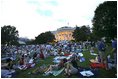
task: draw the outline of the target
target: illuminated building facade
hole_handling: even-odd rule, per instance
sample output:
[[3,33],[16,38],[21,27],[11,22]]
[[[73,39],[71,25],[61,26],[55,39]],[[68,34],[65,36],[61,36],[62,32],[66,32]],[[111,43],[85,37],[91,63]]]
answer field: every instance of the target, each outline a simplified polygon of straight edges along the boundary
[[55,41],[63,41],[67,40],[66,41],[74,40],[73,36],[72,38],[73,31],[74,33],[75,28],[64,26],[66,27],[62,27],[58,29],[57,30],[52,32],[55,36],[55,40],[56,39]]

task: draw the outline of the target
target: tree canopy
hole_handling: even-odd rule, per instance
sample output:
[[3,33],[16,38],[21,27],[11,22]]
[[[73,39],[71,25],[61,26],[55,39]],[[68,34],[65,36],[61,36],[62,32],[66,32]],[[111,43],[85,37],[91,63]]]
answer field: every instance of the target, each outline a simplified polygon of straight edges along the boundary
[[53,42],[55,38],[55,37],[49,30],[48,32],[42,33],[36,37],[35,38],[35,43],[40,44],[48,43],[49,42]]
[[93,25],[93,32],[95,35],[96,36],[100,38],[105,37],[108,39],[111,39],[115,37],[116,35],[117,37],[117,1],[107,1],[101,4],[96,8],[94,17],[92,21]]
[[9,25],[6,26],[6,25],[2,27],[1,28],[1,44],[5,45],[3,44],[12,45],[13,45],[18,43],[18,40],[17,42],[18,38],[19,34],[18,35],[18,30],[16,30],[16,27]]
[[90,27],[88,27],[84,25],[85,26],[79,27],[76,26],[76,28],[73,33],[73,39],[74,37],[76,41],[84,41],[88,40],[90,33]]

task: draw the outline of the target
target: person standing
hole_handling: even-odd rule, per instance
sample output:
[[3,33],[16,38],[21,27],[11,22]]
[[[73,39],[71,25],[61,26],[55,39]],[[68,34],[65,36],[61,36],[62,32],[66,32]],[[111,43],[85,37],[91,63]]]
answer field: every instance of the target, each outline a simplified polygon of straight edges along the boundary
[[98,49],[101,61],[101,63],[105,62],[103,61],[105,58],[104,54],[105,56],[105,45],[103,40],[101,39],[102,40],[98,41]]
[[40,52],[40,58],[43,59],[44,59],[43,49],[41,49]]
[[113,41],[112,39],[112,52],[114,56],[114,61],[115,67],[117,70],[117,39],[115,37]]

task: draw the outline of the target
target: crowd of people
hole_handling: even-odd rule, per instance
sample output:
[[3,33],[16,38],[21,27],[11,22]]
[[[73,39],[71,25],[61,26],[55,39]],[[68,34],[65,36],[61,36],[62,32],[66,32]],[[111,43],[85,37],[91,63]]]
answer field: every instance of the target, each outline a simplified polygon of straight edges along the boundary
[[[58,42],[54,44],[49,44],[33,45],[29,45],[13,46],[15,45],[7,46],[1,46],[1,52],[3,59],[3,61],[6,56],[7,58],[8,64],[6,66],[2,65],[2,68],[5,69],[9,70],[13,69],[17,66],[18,69],[22,70],[26,70],[26,69],[34,67],[37,63],[41,63],[40,62],[36,60],[44,60],[44,62],[46,58],[50,56],[64,56],[66,54],[72,54],[71,58],[69,59],[65,59],[67,58],[62,59],[58,64],[50,65],[44,73],[51,71],[56,68],[57,69],[59,69],[64,68],[65,74],[66,75],[69,77],[73,74],[74,74],[78,73],[78,69],[79,67],[77,62],[79,59],[78,53],[82,52],[86,50],[90,50],[90,53],[93,54],[95,53],[95,50],[93,49],[97,48],[98,49],[98,53],[96,54],[96,58],[94,63],[105,63],[105,60],[107,63],[111,60],[107,59],[106,60],[105,51],[107,49],[105,44],[103,40],[101,40],[97,42],[87,42],[89,41],[81,42],[77,43],[64,41],[62,42]],[[116,69],[117,67],[117,40],[115,39],[113,40],[112,41],[112,46],[113,50],[110,52],[113,52],[114,56],[114,62]],[[14,60],[17,60],[17,62],[13,63]],[[110,66],[106,66],[108,70],[108,68]]]

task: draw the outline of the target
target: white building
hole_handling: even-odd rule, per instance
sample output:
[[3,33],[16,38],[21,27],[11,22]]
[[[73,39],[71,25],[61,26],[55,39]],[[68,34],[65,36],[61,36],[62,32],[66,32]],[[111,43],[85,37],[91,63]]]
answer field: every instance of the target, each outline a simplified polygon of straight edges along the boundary
[[64,27],[62,27],[58,29],[57,30],[52,32],[55,36],[56,40],[54,41],[65,41],[66,40],[67,41],[74,40],[74,38],[72,36],[75,29],[75,28],[70,27],[66,26]]

